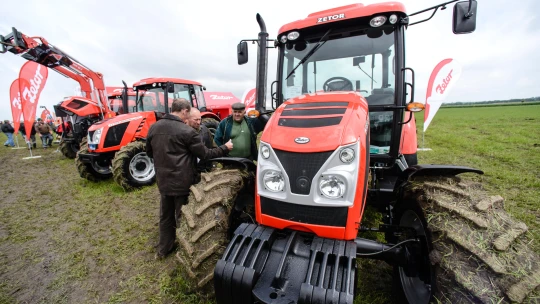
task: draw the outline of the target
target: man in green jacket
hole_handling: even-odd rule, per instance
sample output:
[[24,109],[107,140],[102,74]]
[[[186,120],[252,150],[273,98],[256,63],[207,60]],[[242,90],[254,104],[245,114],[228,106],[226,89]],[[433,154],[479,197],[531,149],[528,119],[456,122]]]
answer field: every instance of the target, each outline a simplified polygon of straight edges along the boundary
[[256,142],[258,133],[262,131],[263,127],[258,119],[250,118],[245,115],[245,105],[240,102],[232,104],[232,115],[230,115],[221,121],[217,128],[214,137],[214,141],[219,147],[231,139],[235,149],[229,152],[227,156],[236,157],[247,158],[251,160],[257,160],[258,151]]

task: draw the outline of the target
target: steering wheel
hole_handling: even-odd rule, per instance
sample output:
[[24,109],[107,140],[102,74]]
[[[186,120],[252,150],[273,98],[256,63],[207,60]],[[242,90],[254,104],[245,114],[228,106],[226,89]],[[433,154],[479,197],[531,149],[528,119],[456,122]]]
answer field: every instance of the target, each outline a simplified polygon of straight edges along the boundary
[[353,90],[353,86],[352,82],[348,79],[344,77],[338,77],[340,76],[336,77],[333,77],[325,81],[323,85],[323,89],[325,92],[332,91],[341,91],[350,86],[350,90]]

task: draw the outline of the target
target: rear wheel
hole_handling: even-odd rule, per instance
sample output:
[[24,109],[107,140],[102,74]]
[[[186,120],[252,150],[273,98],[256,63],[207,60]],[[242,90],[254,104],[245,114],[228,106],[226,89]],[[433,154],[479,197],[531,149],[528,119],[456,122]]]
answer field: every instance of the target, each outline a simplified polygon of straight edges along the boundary
[[181,265],[181,271],[186,284],[187,292],[196,292],[202,295],[209,296],[213,294],[213,287],[212,282],[215,265],[227,246],[231,212],[238,193],[244,185],[246,174],[236,169],[217,169],[211,172],[201,174],[201,181],[197,184],[191,186],[188,203],[182,207],[182,215],[177,233],[177,237],[180,244],[177,258]]
[[64,156],[71,159],[75,159],[76,156],[78,151],[79,151],[79,144],[78,144],[74,142],[68,142],[62,141],[60,144],[59,149]]
[[[536,253],[527,246],[527,242],[522,235],[528,230],[526,225],[514,219],[504,211],[502,196],[488,196],[479,183],[468,182],[457,177],[439,178],[432,177],[411,182],[408,186],[403,201],[397,203],[395,211],[397,222],[400,226],[413,228],[421,242],[420,253],[416,261],[416,273],[399,266],[394,268],[395,280],[400,292],[398,300],[407,303],[427,303],[431,301],[446,303],[493,303],[522,302],[540,285],[540,262]],[[395,238],[392,242],[400,241]]]
[[205,125],[213,135],[214,135],[217,128],[219,124],[219,121],[214,118],[208,117],[201,119],[201,124]]
[[87,139],[83,138],[80,145],[80,148],[75,159],[75,163],[80,176],[86,179],[94,182],[110,178],[112,175],[109,165],[105,162],[94,162],[90,164],[81,162],[79,158],[79,153],[88,153],[88,148]]
[[137,141],[129,144],[121,148],[116,154],[112,162],[112,170],[114,179],[124,190],[128,191],[140,187],[151,185],[155,183],[155,172],[153,159],[146,154],[145,143]]

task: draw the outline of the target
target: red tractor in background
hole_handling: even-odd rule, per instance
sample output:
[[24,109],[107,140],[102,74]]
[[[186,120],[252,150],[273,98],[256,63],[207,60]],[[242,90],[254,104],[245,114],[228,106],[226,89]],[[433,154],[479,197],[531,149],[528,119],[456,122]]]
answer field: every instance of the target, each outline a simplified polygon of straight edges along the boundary
[[[481,170],[460,166],[415,164],[416,141],[402,129],[424,105],[414,102],[414,71],[405,64],[405,30],[412,25],[409,18],[423,12],[438,11],[454,0],[408,15],[400,2],[389,2],[369,5],[355,4],[312,13],[307,18],[281,26],[276,40],[269,40],[262,16],[256,15],[260,28],[258,43],[256,110],[248,114],[266,124],[260,142],[257,164],[241,158],[218,158],[224,167],[202,175],[200,183],[192,186],[187,205],[182,206],[182,220],[177,230],[179,249],[177,254],[186,286],[205,295],[215,293],[216,303],[353,303],[357,292],[357,258],[381,259],[394,267],[395,302],[410,303],[520,302],[539,285],[540,261],[521,236],[528,228],[509,216],[502,206],[502,197],[488,197],[479,184],[456,176],[463,173],[484,174]],[[477,1],[464,1],[454,4],[453,30],[457,35],[475,31]],[[265,111],[267,52],[267,42],[272,42],[279,52],[277,78],[270,94],[275,110],[271,116]],[[382,214],[382,223],[373,229],[364,220],[365,208],[369,205]],[[245,64],[248,59],[247,41],[238,44],[238,64]],[[365,232],[377,232],[386,239],[384,243],[362,237]],[[402,141],[414,141],[413,148],[404,146]],[[411,82],[406,81],[406,72],[412,72]]]
[[69,158],[75,158],[82,139],[86,137],[89,126],[105,118],[115,117],[116,113],[110,110],[105,93],[105,87],[102,74],[91,70],[57,47],[52,45],[45,39],[41,37],[29,37],[19,32],[13,27],[11,33],[4,37],[0,35],[1,53],[11,52],[24,58],[38,63],[54,70],[64,76],[73,79],[78,82],[84,97],[76,96],[69,97],[54,106],[55,115],[62,118],[62,126],[66,118],[69,126],[68,132],[63,132],[60,147],[62,154]]
[[83,147],[77,156],[76,161],[77,168],[82,178],[96,181],[113,176],[115,181],[126,190],[153,184],[155,180],[155,173],[152,159],[145,154],[145,139],[150,126],[170,111],[173,98],[184,98],[201,111],[202,123],[211,130],[215,130],[220,120],[226,117],[230,110],[231,104],[224,104],[220,107],[212,107],[210,112],[202,91],[206,89],[199,83],[194,81],[174,78],[147,78],[135,83],[132,88],[135,93],[135,105],[130,105],[125,101],[122,109],[127,109],[127,113],[95,124],[88,131],[88,145]]

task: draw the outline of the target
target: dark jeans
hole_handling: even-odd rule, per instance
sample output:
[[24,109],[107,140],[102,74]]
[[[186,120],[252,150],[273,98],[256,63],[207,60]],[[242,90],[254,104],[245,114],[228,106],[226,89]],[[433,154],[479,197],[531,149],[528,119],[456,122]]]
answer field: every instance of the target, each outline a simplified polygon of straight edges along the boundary
[[159,230],[159,234],[158,255],[164,256],[168,254],[173,250],[176,233],[176,229],[181,217],[181,206],[187,203],[188,199],[188,195],[182,196],[171,196],[161,195]]

